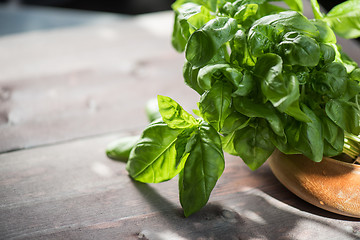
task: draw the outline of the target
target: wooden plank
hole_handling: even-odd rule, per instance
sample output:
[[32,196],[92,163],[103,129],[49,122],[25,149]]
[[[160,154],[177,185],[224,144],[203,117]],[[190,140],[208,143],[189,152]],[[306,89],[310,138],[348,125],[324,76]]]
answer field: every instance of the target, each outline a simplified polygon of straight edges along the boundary
[[360,224],[358,220],[329,213],[305,203],[282,187],[274,177],[266,164],[255,172],[250,171],[237,157],[226,156],[226,169],[215,189],[207,206],[199,212],[188,218],[184,218],[178,201],[177,179],[159,184],[143,184],[132,181],[127,175],[124,163],[113,161],[104,156],[104,148],[107,143],[126,133],[110,135],[3,154],[0,155],[0,236],[4,239],[137,239],[142,237],[148,239],[312,239],[354,239],[360,237]]

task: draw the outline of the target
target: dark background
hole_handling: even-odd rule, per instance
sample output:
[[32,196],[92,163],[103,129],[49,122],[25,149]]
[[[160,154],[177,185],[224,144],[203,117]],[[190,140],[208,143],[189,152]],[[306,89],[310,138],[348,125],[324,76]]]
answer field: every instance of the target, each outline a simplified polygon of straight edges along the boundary
[[[167,10],[171,10],[171,5],[175,0],[114,0],[73,0],[19,0],[15,1],[21,4],[28,5],[48,6],[55,7],[86,10],[101,11],[117,13],[130,14],[137,14],[153,12]],[[334,6],[344,1],[338,0],[318,0],[321,5],[328,11]],[[0,3],[5,3],[11,0],[0,0]]]

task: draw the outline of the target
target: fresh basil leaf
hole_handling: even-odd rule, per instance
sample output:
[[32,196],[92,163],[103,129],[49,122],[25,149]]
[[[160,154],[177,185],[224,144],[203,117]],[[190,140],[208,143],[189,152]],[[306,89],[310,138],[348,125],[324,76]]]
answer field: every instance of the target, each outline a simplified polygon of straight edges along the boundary
[[244,70],[244,73],[242,77],[240,82],[235,85],[236,92],[233,92],[232,96],[246,96],[250,94],[255,87],[255,82],[253,78],[253,76],[250,71]]
[[324,21],[316,19],[312,20],[310,20],[312,24],[313,23],[315,25],[319,32],[318,41],[324,43],[335,43],[337,42],[336,37],[333,31]]
[[332,63],[335,59],[336,54],[335,51],[332,46],[327,44],[321,43],[320,44],[321,59],[324,63],[325,64]]
[[222,80],[222,81],[226,80],[231,83],[236,87],[239,85],[242,80],[243,75],[240,70],[233,67],[228,64],[208,64],[200,69],[198,75],[197,80],[198,84],[203,90],[207,90],[211,89],[212,85],[218,80]]
[[235,131],[244,127],[249,123],[250,119],[250,118],[235,111],[234,110],[225,120],[223,126],[220,132],[222,134],[229,134]]
[[336,33],[340,36],[344,38],[355,38],[360,37],[360,0],[349,0],[351,1],[346,1],[336,6],[329,11],[323,19],[323,20],[327,22]]
[[132,149],[140,138],[140,136],[127,136],[114,141],[109,144],[106,148],[106,153],[109,158],[120,161],[127,162],[131,151]]
[[290,125],[286,127],[285,131],[288,139],[289,144],[296,150],[300,152],[312,160],[316,162],[320,162],[322,160],[324,147],[324,141],[323,137],[321,121],[311,109],[303,104],[301,105],[303,112],[312,120],[308,122],[301,122],[293,121]]
[[178,168],[180,164],[184,162],[183,160],[187,158],[189,153],[191,150],[191,146],[193,142],[194,128],[187,128],[189,129],[184,129],[184,131],[183,132],[179,134],[175,143],[176,155],[176,168]]
[[284,1],[290,8],[292,10],[300,12],[303,12],[303,5],[302,0],[284,0]]
[[[286,11],[275,14],[268,15],[261,18],[254,22],[252,28],[256,28],[256,26],[261,25],[269,25],[285,33],[288,32],[298,32],[307,36],[314,38],[318,37],[319,33],[316,27],[304,16],[300,13],[295,11]],[[251,36],[251,28],[248,35]]]
[[179,52],[183,52],[185,49],[186,44],[189,36],[190,36],[189,30],[189,26],[186,21],[185,21],[179,17],[179,13],[175,11],[175,15],[173,29],[171,42],[173,47]]
[[347,85],[347,73],[345,68],[342,63],[335,62],[326,65],[317,72],[313,74],[312,85],[314,91],[321,94],[329,97],[330,98],[337,98],[342,95],[343,95],[346,89]]
[[158,95],[157,99],[158,99],[159,110],[163,120],[170,128],[177,129],[191,128],[197,125],[197,122],[195,118],[190,114],[183,109],[177,102],[170,98],[165,96]]
[[273,50],[277,44],[277,39],[276,39],[278,34],[277,30],[274,26],[266,24],[259,24],[254,26],[249,30],[248,39],[248,43],[250,48],[251,54],[257,57],[262,55],[262,54],[273,51]]
[[184,214],[186,217],[201,209],[208,201],[212,190],[215,186],[224,169],[224,156],[222,150],[221,140],[216,130],[206,123],[202,122],[197,133],[194,137],[195,141],[187,159],[184,167],[179,176],[179,192],[180,202],[184,210]]
[[[238,30],[235,35],[233,39],[230,43],[231,48],[231,52],[230,59],[232,63],[236,63],[241,66],[243,65],[254,66],[256,61],[252,58],[254,58],[250,53],[249,47],[248,45],[246,33],[242,30]],[[258,51],[260,50],[255,50]]]
[[309,121],[310,119],[300,110],[299,103],[299,84],[295,75],[294,74],[286,75],[282,74],[283,63],[281,57],[275,54],[269,53],[259,58],[255,66],[255,72],[261,84],[261,89],[266,99],[270,101],[279,111],[287,113],[289,115],[294,117],[299,120],[304,121]]
[[337,125],[346,131],[355,135],[359,135],[360,133],[360,127],[359,123],[360,119],[359,116],[360,112],[357,105],[353,103],[344,101],[339,99],[332,99],[328,102],[327,102],[325,107],[326,113],[331,120]]
[[309,0],[311,1],[311,5],[315,20],[316,19],[322,19],[323,17],[323,15],[320,9],[320,8],[319,4],[317,0]]
[[320,58],[320,47],[316,40],[312,38],[305,35],[300,34],[297,32],[289,32],[284,35],[282,40],[278,46],[280,54],[283,58],[285,63],[292,65],[297,65],[311,67],[317,66],[319,62]]
[[197,81],[199,70],[199,68],[196,68],[191,65],[188,61],[185,61],[185,63],[183,67],[183,75],[185,83],[190,87],[195,90],[198,94],[202,95],[204,92],[204,91],[199,85]]
[[225,43],[232,39],[235,34],[237,30],[237,23],[235,19],[224,17],[219,17],[209,21],[201,28],[195,31],[190,37],[186,46],[185,53],[186,58],[193,66],[198,67],[202,66],[209,62],[214,56],[220,47]]
[[324,155],[329,157],[338,155],[342,152],[344,143],[344,130],[342,129],[334,123],[331,119],[326,116],[321,116],[321,119],[323,128],[323,132],[324,138],[327,141],[324,141]]
[[271,131],[266,124],[261,124],[253,127],[249,126],[236,131],[234,139],[234,147],[237,153],[247,165],[250,169],[255,170],[261,166],[268,158],[271,155],[275,148],[271,141]]
[[240,5],[242,6],[238,8],[236,13],[234,15],[234,19],[239,20],[237,21],[241,24],[247,20],[248,18],[253,16],[256,15],[258,8],[258,4],[243,4],[245,5]]
[[232,113],[231,104],[232,100],[231,98],[232,88],[230,84],[222,81],[217,81],[210,90],[206,91],[201,97],[199,105],[199,109],[204,120],[213,126],[217,131],[221,130],[224,124],[225,119]]
[[233,104],[235,109],[240,113],[248,117],[257,117],[261,118],[266,119],[275,133],[280,136],[284,136],[284,126],[281,117],[280,113],[268,102],[264,104],[262,103],[257,103],[247,98],[243,97],[237,97],[233,99]]
[[186,1],[181,1],[184,2],[180,5],[173,4],[173,7],[175,11],[175,19],[174,23],[172,39],[172,43],[175,49],[180,52],[184,51],[186,44],[191,33],[203,26],[205,23],[214,18],[213,14],[210,13],[208,9],[201,5],[201,3],[190,2]]
[[181,167],[176,167],[179,165],[176,158],[177,154],[176,147],[176,142],[179,136],[185,129],[172,129],[164,121],[155,121],[148,126],[144,131],[140,139],[130,153],[130,156],[126,168],[132,178],[138,181],[148,183],[156,183],[166,181],[177,175],[182,169]]
[[237,156],[239,155],[235,149],[234,144],[234,139],[236,131],[225,136],[221,136],[222,144],[223,151],[224,151],[232,155]]

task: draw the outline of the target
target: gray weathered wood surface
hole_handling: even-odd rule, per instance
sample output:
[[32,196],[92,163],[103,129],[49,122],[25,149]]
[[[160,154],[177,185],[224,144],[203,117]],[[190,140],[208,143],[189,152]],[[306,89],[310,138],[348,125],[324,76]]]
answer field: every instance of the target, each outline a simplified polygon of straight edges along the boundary
[[[159,94],[171,96],[189,110],[195,107],[198,96],[183,83],[181,72],[183,56],[172,49],[169,42],[172,19],[171,12],[147,15],[112,23],[22,34],[0,38],[0,175],[0,239],[250,239],[360,239],[360,220],[330,213],[309,205],[285,189],[275,178],[266,164],[255,172],[250,171],[239,158],[226,155],[226,169],[214,190],[207,206],[199,212],[188,218],[184,218],[178,201],[177,178],[160,184],[143,184],[132,181],[127,174],[124,163],[109,160],[104,153],[105,145],[119,137],[139,133],[147,123],[144,110],[145,102]],[[354,43],[346,43],[345,49],[353,57],[359,59],[359,48]]]

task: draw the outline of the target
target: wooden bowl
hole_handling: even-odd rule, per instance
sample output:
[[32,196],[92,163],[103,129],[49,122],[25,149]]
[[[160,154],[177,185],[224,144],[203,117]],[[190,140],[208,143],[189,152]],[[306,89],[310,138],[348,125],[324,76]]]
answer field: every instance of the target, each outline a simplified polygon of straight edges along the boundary
[[347,163],[330,158],[324,157],[320,163],[314,162],[302,155],[286,155],[277,150],[275,150],[268,160],[271,169],[277,179],[287,188],[296,195],[306,201],[320,208],[342,215],[360,218],[360,165]]

